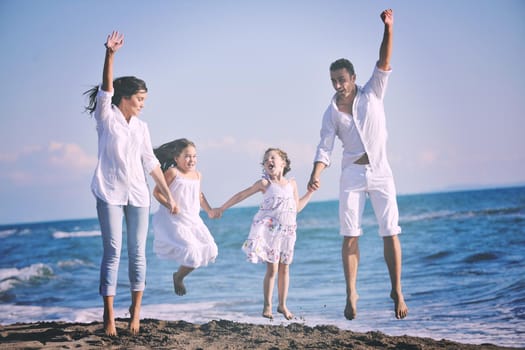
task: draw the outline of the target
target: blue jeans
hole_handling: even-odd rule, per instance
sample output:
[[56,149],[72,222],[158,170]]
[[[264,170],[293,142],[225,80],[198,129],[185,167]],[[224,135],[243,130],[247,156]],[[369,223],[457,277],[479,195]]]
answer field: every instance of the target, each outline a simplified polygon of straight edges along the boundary
[[144,291],[146,282],[146,243],[149,220],[149,207],[135,207],[131,205],[111,205],[97,198],[97,212],[102,235],[103,247],[103,255],[100,270],[100,282],[99,291],[102,296],[115,296],[117,287],[118,273],[122,243],[123,231],[123,216],[125,217],[126,223],[127,240],[128,262],[128,272],[131,291]]

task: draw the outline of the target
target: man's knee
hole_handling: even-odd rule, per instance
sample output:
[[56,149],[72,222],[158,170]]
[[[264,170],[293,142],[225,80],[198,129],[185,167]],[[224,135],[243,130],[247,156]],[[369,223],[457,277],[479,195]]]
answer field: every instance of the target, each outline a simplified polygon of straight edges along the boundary
[[348,245],[356,244],[358,242],[359,238],[359,236],[343,236],[343,244]]
[[343,252],[345,252],[349,254],[351,254],[357,251],[358,250],[358,246],[359,236],[344,236],[343,239],[342,246]]
[[401,245],[400,242],[399,235],[395,234],[397,235],[387,236],[383,237],[384,247],[385,251],[395,252],[396,250],[400,250]]
[[389,243],[399,241],[399,234],[393,234],[395,235],[384,236],[382,237],[384,242],[385,243]]

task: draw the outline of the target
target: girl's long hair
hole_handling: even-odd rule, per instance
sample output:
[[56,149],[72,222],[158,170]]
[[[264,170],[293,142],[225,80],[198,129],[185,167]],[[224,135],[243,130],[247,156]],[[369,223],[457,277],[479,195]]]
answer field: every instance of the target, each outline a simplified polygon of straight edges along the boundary
[[185,138],[181,138],[164,144],[154,149],[154,153],[161,165],[162,170],[165,171],[171,167],[176,166],[175,158],[179,156],[186,147],[191,146],[196,148],[193,142]]
[[[133,95],[140,91],[148,92],[147,91],[146,83],[141,79],[137,78],[133,76],[127,76],[123,77],[119,77],[113,81],[114,93],[112,99],[112,104],[118,106],[120,103],[122,98],[124,97],[128,98]],[[99,86],[94,86],[94,87],[84,92],[83,95],[88,95],[88,104],[84,110],[90,114],[93,114],[96,108],[96,97],[98,93]]]

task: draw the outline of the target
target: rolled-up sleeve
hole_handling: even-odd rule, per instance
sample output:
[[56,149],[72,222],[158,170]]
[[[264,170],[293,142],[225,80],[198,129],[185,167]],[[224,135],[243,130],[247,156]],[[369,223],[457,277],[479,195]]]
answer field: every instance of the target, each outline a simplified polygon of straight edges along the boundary
[[115,92],[109,92],[102,90],[102,86],[99,86],[96,99],[97,103],[96,104],[94,116],[98,123],[110,117],[112,112],[112,98]]
[[332,116],[332,108],[330,105],[325,112],[323,117],[321,130],[320,131],[320,141],[317,147],[316,156],[315,154],[314,162],[323,162],[326,166],[330,166],[331,161],[330,160],[334,145],[335,138],[336,134],[336,126],[333,121]]
[[155,167],[160,166],[160,163],[154,154],[149,131],[149,127],[145,126],[144,135],[143,147],[142,152],[142,161],[143,167],[146,173],[149,174],[153,171]]

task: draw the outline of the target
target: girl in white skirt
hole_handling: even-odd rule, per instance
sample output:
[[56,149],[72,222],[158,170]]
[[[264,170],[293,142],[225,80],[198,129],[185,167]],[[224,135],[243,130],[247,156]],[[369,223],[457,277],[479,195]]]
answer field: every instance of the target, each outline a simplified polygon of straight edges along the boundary
[[265,262],[267,266],[263,287],[264,301],[262,316],[272,319],[272,296],[276,275],[278,275],[278,303],[277,311],[289,320],[293,318],[293,314],[288,309],[286,304],[289,282],[289,266],[293,259],[294,247],[296,239],[296,216],[306,205],[310,199],[313,192],[307,192],[302,198],[298,197],[297,185],[295,180],[285,178],[285,174],[291,170],[289,159],[285,151],[275,148],[270,148],[264,154],[263,163],[264,177],[256,182],[251,186],[233,196],[220,207],[216,209],[215,216],[221,216],[225,210],[258,192],[263,192],[263,202],[253,220],[248,238],[243,245],[243,250],[247,255],[248,260],[253,263]]
[[178,139],[158,147],[154,152],[161,164],[167,184],[177,205],[173,214],[168,211],[166,198],[157,188],[153,191],[154,196],[162,205],[153,217],[154,243],[154,251],[159,258],[173,260],[180,264],[178,271],[172,274],[175,294],[182,296],[187,293],[183,281],[185,277],[195,269],[215,261],[218,254],[218,248],[210,232],[199,215],[200,209],[204,209],[212,218],[212,210],[204,195],[201,191],[201,174],[196,169],[197,158],[195,144],[187,139]]

